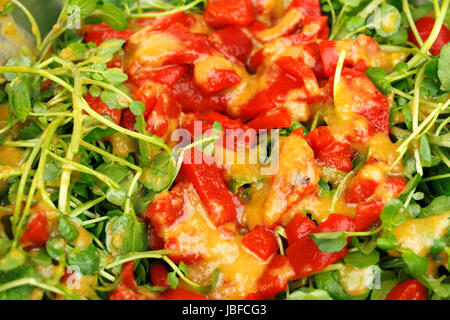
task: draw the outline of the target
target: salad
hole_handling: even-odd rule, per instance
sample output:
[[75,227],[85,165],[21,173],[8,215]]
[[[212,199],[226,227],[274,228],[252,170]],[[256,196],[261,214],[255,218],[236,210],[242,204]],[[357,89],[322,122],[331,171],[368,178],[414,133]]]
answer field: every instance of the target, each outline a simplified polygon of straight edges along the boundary
[[450,296],[449,263],[450,175],[449,132],[450,94],[450,0],[417,2],[402,0],[213,0],[136,1],[132,0],[63,0],[57,22],[46,34],[34,16],[20,0],[1,0],[0,7],[2,18],[21,11],[28,20],[34,41],[0,66],[0,300],[54,300],[71,299],[150,300],[447,300]]

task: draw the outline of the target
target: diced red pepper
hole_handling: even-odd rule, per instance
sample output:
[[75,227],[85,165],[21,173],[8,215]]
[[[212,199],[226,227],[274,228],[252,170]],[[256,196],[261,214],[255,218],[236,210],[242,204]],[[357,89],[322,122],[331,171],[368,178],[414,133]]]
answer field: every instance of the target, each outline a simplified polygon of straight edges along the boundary
[[[436,21],[434,17],[426,16],[421,18],[415,22],[419,35],[423,42],[426,42],[430,35]],[[430,49],[430,53],[435,56],[439,55],[443,46],[450,42],[450,31],[448,27],[444,24],[443,24],[437,37],[434,43]],[[408,40],[418,46],[418,42],[410,27],[409,31],[409,35]]]
[[292,8],[302,8],[305,16],[320,16],[321,14],[320,0],[293,0],[288,10]]
[[134,127],[135,125],[136,117],[137,116],[133,114],[130,109],[124,109],[122,113],[121,121],[120,122],[120,126],[127,129],[132,131],[136,131]]
[[325,76],[329,77],[333,76],[335,72],[339,58],[339,54],[338,54],[336,46],[336,42],[331,40],[325,40],[320,42],[320,54],[322,59],[324,70]]
[[289,127],[292,123],[292,119],[290,115],[287,110],[283,109],[277,109],[275,110],[271,110],[264,114],[259,116],[253,120],[247,123],[247,126],[257,130],[269,129],[280,128],[284,128]]
[[159,300],[207,300],[209,299],[205,296],[201,294],[190,291],[180,287],[179,287],[174,290],[170,289],[159,297]]
[[182,107],[183,112],[203,112],[212,110],[221,112],[226,110],[226,103],[225,98],[218,94],[207,95],[202,92],[194,83],[193,78],[193,72],[191,71],[183,75],[179,81],[174,84],[172,93],[174,94],[177,100]]
[[95,98],[88,93],[85,97],[85,99],[89,106],[96,112],[102,115],[106,115],[110,117],[113,121],[114,122],[119,125],[121,120],[122,114],[122,109],[112,109],[105,104],[100,98],[100,97]]
[[315,223],[303,214],[296,214],[285,228],[288,244],[293,244],[297,240],[305,236],[314,231],[317,227]]
[[324,126],[321,126],[310,132],[305,137],[308,143],[314,151],[316,161],[318,165],[323,165],[334,168],[344,172],[349,172],[353,169],[352,159],[354,154],[349,144],[337,141],[332,134],[328,127]]
[[196,85],[204,92],[202,93],[209,94],[216,93],[223,90],[233,86],[239,84],[241,80],[241,77],[234,70],[230,69],[215,69],[209,71],[207,77],[207,82],[199,82],[194,80]]
[[176,190],[173,190],[166,195],[160,198],[155,200],[151,203],[147,209],[145,217],[147,220],[151,222],[155,229],[158,234],[162,234],[161,233],[163,229],[171,226],[178,219],[184,214],[184,199],[182,194],[177,192]]
[[306,43],[315,39],[320,39],[327,40],[329,35],[328,17],[326,16],[316,16],[314,17],[306,17],[302,23],[302,28],[300,33],[297,33],[289,37],[293,42],[294,46],[295,45]]
[[149,70],[145,69],[140,72],[135,73],[130,80],[138,87],[139,87],[149,80],[152,81],[167,85],[167,86],[172,87],[184,74],[190,70],[190,66],[182,64],[184,65],[177,65],[165,66],[160,68],[154,69]]
[[45,213],[40,212],[31,216],[31,220],[27,223],[26,228],[20,239],[21,245],[24,247],[31,247],[36,248],[45,246],[46,243],[49,237],[48,229],[47,224],[47,218]]
[[263,49],[262,49],[258,51],[250,58],[250,63],[249,61],[250,66],[254,69],[256,69],[263,63],[265,58],[264,55]]
[[134,277],[134,261],[131,261],[123,264],[122,269],[120,276],[122,280],[118,287],[116,288],[110,293],[109,298],[111,300],[153,300],[154,297],[149,293],[139,292],[137,284]]
[[427,290],[425,286],[417,279],[408,279],[396,285],[390,292],[384,300],[427,300]]
[[217,40],[225,47],[227,51],[239,60],[245,62],[251,53],[252,52],[253,44],[251,40],[247,35],[241,28],[233,27],[229,27],[217,31],[213,33],[210,37],[211,41],[215,42]]
[[258,228],[246,234],[242,239],[242,245],[260,258],[265,261],[278,251],[278,244],[274,232],[265,228]]
[[166,287],[170,287],[170,285],[168,279],[168,272],[165,266],[161,264],[153,264],[150,270],[150,275],[151,281],[154,286]]
[[152,225],[148,225],[148,238],[149,250],[162,250],[164,247],[164,241],[158,234],[155,229]]
[[220,28],[236,26],[247,26],[252,22],[254,17],[251,4],[249,0],[212,0],[207,2],[206,8],[203,14],[203,16],[207,24],[215,28]]
[[120,31],[115,30],[106,24],[101,23],[99,24],[88,24],[83,26],[83,30],[84,38],[86,42],[92,42],[98,45],[107,40],[114,39],[122,39],[128,42],[129,38],[135,33],[133,31],[128,29]]
[[[242,208],[242,204],[237,196],[228,189],[223,180],[219,170],[215,164],[208,164],[204,161],[206,156],[193,147],[185,156],[182,167],[182,173],[185,178],[192,183],[201,200],[207,209],[210,218],[214,225],[220,226],[228,222],[235,221],[238,213]],[[210,163],[214,161],[207,161]]]
[[[344,258],[348,252],[347,247],[336,253],[329,253],[320,251],[312,239],[308,236],[305,236],[297,240],[286,249],[286,254],[289,259],[290,263],[294,269],[297,277],[303,277],[316,272]],[[355,231],[355,225],[354,220],[346,216],[338,214],[331,214],[328,219],[320,224],[314,232],[315,233],[346,231],[351,232]]]
[[290,75],[303,82],[304,86],[306,90],[309,95],[319,95],[320,91],[316,76],[315,75],[313,70],[309,67],[302,61],[289,56],[285,56],[277,60],[277,65]]
[[355,211],[355,217],[356,231],[365,231],[377,221],[380,217],[382,210],[384,206],[384,201],[381,199],[377,199],[364,203],[360,203],[356,206]]
[[288,281],[295,276],[294,270],[292,268],[287,257],[280,255],[276,255],[265,269],[263,274],[258,281],[258,287],[257,292],[250,296],[247,296],[247,299],[254,299],[258,300],[265,299],[272,297],[276,294],[282,291],[286,290]]
[[362,177],[357,176],[350,186],[346,198],[346,203],[360,203],[368,200],[374,193],[379,184],[379,182],[371,179],[367,179]]

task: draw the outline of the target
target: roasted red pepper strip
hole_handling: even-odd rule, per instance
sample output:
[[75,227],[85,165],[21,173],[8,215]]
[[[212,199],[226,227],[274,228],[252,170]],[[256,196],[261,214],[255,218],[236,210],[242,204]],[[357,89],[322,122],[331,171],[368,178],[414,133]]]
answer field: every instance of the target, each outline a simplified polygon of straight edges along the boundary
[[305,16],[320,16],[321,14],[320,0],[293,0],[288,10],[292,8],[299,8],[303,9],[303,12]]
[[36,248],[45,246],[46,243],[49,237],[48,229],[47,224],[47,218],[45,213],[39,212],[31,217],[31,220],[26,224],[26,229],[22,235],[20,240],[22,247],[31,247]]
[[122,39],[126,41],[135,33],[131,30],[126,30],[118,31],[113,29],[105,24],[88,24],[83,27],[83,31],[84,37],[86,42],[92,42],[98,45],[107,40],[114,39]]
[[191,151],[186,153],[182,167],[182,173],[185,178],[192,183],[201,200],[207,209],[210,218],[214,225],[220,226],[228,222],[232,222],[236,219],[238,212],[242,210],[242,205],[239,198],[228,189],[223,180],[219,170],[215,164],[207,164],[205,161],[205,156],[194,147]]
[[385,299],[386,300],[427,300],[427,289],[419,280],[415,279],[408,279],[398,284],[393,288]]
[[306,90],[309,95],[319,95],[320,91],[316,76],[315,75],[313,70],[309,67],[302,61],[289,56],[285,56],[277,60],[277,65],[286,72],[297,79],[303,82],[304,86]]
[[302,214],[296,214],[285,228],[286,236],[287,236],[288,244],[293,244],[297,240],[302,238],[315,230],[317,227],[315,223],[304,215]]
[[[439,33],[434,43],[430,49],[430,53],[435,56],[439,55],[441,50],[443,46],[450,42],[450,31],[448,27],[444,24],[443,24]],[[426,16],[426,17],[421,18],[415,22],[418,31],[421,39],[424,43],[430,35],[436,21],[433,17]],[[409,31],[409,35],[408,40],[418,46],[420,46],[410,27]]]
[[234,70],[230,69],[216,69],[208,71],[207,80],[206,82],[201,82],[195,81],[195,83],[200,89],[203,93],[208,94],[216,93],[223,90],[233,86],[239,84],[241,80],[241,77]]
[[278,249],[278,245],[276,237],[273,231],[269,230],[265,228],[258,228],[248,233],[243,237],[242,241],[242,245],[260,258],[265,261],[271,257]]
[[379,218],[381,214],[382,210],[384,206],[384,201],[381,199],[376,199],[365,203],[361,203],[356,206],[355,211],[355,217],[356,231],[365,231],[376,222]]
[[155,297],[151,293],[143,292],[139,292],[137,284],[135,280],[133,271],[134,269],[134,261],[131,261],[123,264],[122,269],[120,276],[122,280],[118,287],[113,290],[110,294],[109,299],[112,300],[153,300]]
[[210,37],[210,41],[214,43],[219,42],[228,52],[239,60],[245,62],[251,53],[252,52],[253,44],[251,40],[247,35],[241,28],[233,27],[229,27],[217,31],[213,33]]
[[247,26],[252,22],[254,17],[251,4],[249,0],[212,0],[207,2],[206,8],[203,14],[203,16],[207,24],[215,28],[219,28],[235,26]]
[[323,165],[334,168],[344,172],[349,172],[353,169],[352,158],[355,156],[349,144],[337,141],[332,134],[328,127],[324,126],[321,126],[310,132],[305,137],[308,143],[314,151],[316,161],[318,165]]
[[[289,259],[290,263],[294,269],[297,277],[303,277],[318,271],[344,258],[348,252],[347,247],[336,253],[329,253],[320,251],[312,239],[308,236],[304,236],[296,241],[286,249],[286,254]],[[315,233],[333,232],[344,231],[353,232],[355,229],[355,225],[354,220],[346,216],[338,214],[331,214],[328,219],[319,225],[314,232]]]
[[209,299],[205,296],[201,294],[186,290],[186,289],[179,287],[177,289],[173,290],[171,289],[164,293],[159,297],[159,300],[207,300]]
[[88,93],[85,98],[86,101],[93,110],[98,113],[102,115],[108,115],[115,123],[119,125],[121,121],[122,113],[122,109],[112,109],[105,104],[99,97],[95,98]]
[[247,297],[247,299],[253,299],[257,300],[269,298],[282,291],[286,290],[288,281],[295,276],[294,270],[292,268],[287,257],[280,255],[276,255],[265,269],[263,274],[258,281],[258,289],[256,293]]
[[283,109],[276,109],[278,110],[273,110],[266,113],[262,115],[247,123],[247,126],[257,130],[269,129],[280,128],[284,128],[289,127],[292,123],[292,119],[287,110]]

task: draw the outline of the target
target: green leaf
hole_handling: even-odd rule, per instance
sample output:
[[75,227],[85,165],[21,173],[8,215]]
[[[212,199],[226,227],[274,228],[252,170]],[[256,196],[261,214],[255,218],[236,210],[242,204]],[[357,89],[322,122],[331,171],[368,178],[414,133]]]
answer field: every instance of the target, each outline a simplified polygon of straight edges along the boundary
[[340,282],[339,275],[337,271],[330,272],[322,273],[314,276],[314,280],[318,289],[325,290],[333,299],[338,300],[365,300],[367,297],[370,291],[360,296],[355,297],[350,295],[346,293]]
[[129,107],[131,112],[135,115],[137,116],[141,116],[142,115],[146,108],[145,104],[143,102],[139,101],[133,101],[130,105]]
[[375,14],[374,16],[376,33],[382,37],[386,38],[394,34],[398,31],[401,24],[401,15],[398,9],[395,7],[386,3],[383,3],[380,8]]
[[407,266],[408,271],[410,275],[416,278],[422,275],[426,272],[428,265],[428,260],[425,258],[417,255],[411,251],[407,251],[402,253],[402,258],[406,264]]
[[345,263],[359,268],[365,268],[378,263],[380,258],[379,252],[377,250],[373,250],[372,252],[368,254],[364,254],[363,252],[359,251],[352,252],[348,254],[347,255],[344,259]]
[[[0,271],[0,285],[6,284],[6,283],[23,278],[32,277],[36,277],[36,273],[33,266],[29,265],[22,264],[16,268],[8,271]],[[0,300],[29,300],[31,292],[33,291],[34,287],[27,285],[17,287],[6,291],[0,292]]]
[[82,250],[78,247],[74,248],[69,252],[68,257],[68,262],[69,266],[76,270],[78,269],[82,274],[87,275],[95,275],[98,273],[100,264],[100,257],[97,249],[92,243],[84,250]]
[[12,13],[14,11],[15,5],[13,2],[9,2],[5,4],[4,3],[3,9],[0,13],[2,15],[8,15]]
[[419,149],[421,158],[423,165],[427,167],[431,165],[432,161],[431,149],[427,138],[425,135],[421,137],[420,143],[420,147]]
[[438,65],[439,59],[440,58],[436,57],[435,58],[426,64],[425,72],[425,76],[430,78],[434,79],[438,78]]
[[442,47],[438,63],[438,76],[441,82],[441,90],[446,91],[450,91],[450,43],[449,43]]
[[38,125],[34,122],[30,122],[29,124],[25,126],[21,129],[17,131],[17,139],[20,140],[29,140],[37,138],[42,132],[42,131]]
[[384,236],[378,238],[377,241],[377,246],[381,249],[386,250],[390,250],[395,248],[399,245],[398,244],[396,237],[393,233],[386,233],[382,235]]
[[49,256],[55,260],[59,260],[62,255],[64,254],[66,246],[66,242],[62,239],[60,238],[56,238],[51,240],[47,241],[46,246],[46,250]]
[[397,284],[397,280],[393,279],[388,279],[380,282],[380,288],[374,288],[371,294],[370,300],[385,300],[385,299],[390,292]]
[[440,238],[434,239],[433,243],[431,247],[430,252],[433,255],[437,255],[439,254],[446,248],[447,244],[447,239],[444,237]]
[[172,157],[167,151],[163,151],[156,156],[151,162],[149,167],[144,170],[140,178],[140,182],[148,189],[158,193],[166,189],[172,181],[176,170],[174,162]]
[[426,207],[422,209],[420,216],[422,219],[422,217],[426,217],[432,215],[438,215],[446,212],[450,210],[450,196],[442,195],[444,196],[439,196],[433,199],[431,203]]
[[394,229],[397,226],[404,222],[406,218],[406,211],[404,207],[402,202],[398,199],[392,199],[389,203],[385,205],[381,214],[381,220],[383,221],[383,225],[385,229],[390,230]]
[[126,191],[122,189],[119,189],[109,188],[106,194],[106,199],[113,204],[118,206],[122,206],[125,203],[126,199]]
[[62,216],[57,220],[59,220],[59,224],[58,228],[59,232],[63,238],[70,242],[72,242],[76,240],[79,234],[78,230],[70,223],[68,219]]
[[115,85],[120,84],[128,80],[128,77],[121,69],[117,68],[112,68],[106,70],[103,75],[106,81],[111,83]]
[[119,165],[115,163],[104,163],[102,164],[96,168],[96,171],[101,173],[107,176],[117,183],[119,183],[123,181],[129,172],[129,170],[127,167]]
[[287,296],[285,300],[333,300],[330,296],[327,291],[320,289],[313,289],[312,291],[308,291],[300,289],[298,289]]
[[364,19],[358,16],[354,16],[347,20],[347,21],[345,25],[347,30],[347,31],[352,32],[363,26],[366,22]]
[[[8,60],[5,65],[8,66],[26,66],[30,67],[31,66],[31,62],[30,58],[22,55],[20,56],[13,57]],[[13,73],[5,73],[4,76],[7,81],[13,81],[17,76],[17,74]]]
[[3,271],[8,271],[16,268],[22,265],[25,261],[25,256],[23,252],[21,250],[17,249],[13,249],[9,251],[7,255],[0,259],[0,270]]
[[217,283],[219,279],[220,274],[220,270],[217,268],[216,268],[213,273],[212,277],[209,284],[196,289],[196,292],[199,293],[206,295],[213,291],[216,287]]
[[114,129],[110,128],[103,128],[97,127],[87,133],[84,137],[83,140],[89,143],[90,143],[101,140],[102,139],[108,137],[116,132]]
[[70,50],[71,55],[67,56],[68,55],[64,56],[64,58],[69,60],[70,61],[76,61],[85,59],[85,55],[88,50],[88,46],[86,44],[77,42],[74,42],[69,44],[66,48],[66,49]]
[[112,109],[125,109],[129,107],[129,104],[125,101],[124,101],[119,97],[117,93],[107,90],[103,90],[100,96],[101,101],[105,103],[106,105]]
[[146,251],[148,247],[147,229],[145,224],[138,222],[136,218],[127,214],[125,214],[119,217],[113,217],[106,226],[106,242],[108,250],[112,253],[117,253],[122,254],[130,252],[139,252]]
[[62,168],[61,170],[61,165],[59,162],[55,163],[54,163],[49,162],[45,164],[45,169],[44,178],[45,182],[52,182],[59,178],[61,176]]
[[96,12],[104,22],[114,29],[117,30],[125,30],[128,26],[127,17],[124,11],[115,6],[111,4],[105,4],[97,9]]
[[308,234],[313,240],[320,251],[324,252],[333,253],[338,252],[345,248],[347,244],[347,238],[344,232],[332,232],[328,233],[314,233]]
[[178,277],[177,276],[175,271],[168,273],[168,281],[172,289],[176,289],[178,287],[179,281]]
[[[119,39],[111,39],[103,42],[98,46],[94,52],[94,57],[95,57],[94,61],[98,63],[105,63],[110,61],[113,57],[115,53],[121,49],[125,42],[125,40]],[[101,64],[102,67],[105,64]]]
[[387,78],[387,74],[386,71],[381,68],[377,67],[373,67],[366,70],[366,74],[374,84],[382,93],[386,95],[391,93],[392,91],[392,87],[390,83]]
[[13,113],[16,119],[21,122],[25,122],[28,116],[31,111],[31,101],[29,93],[29,87],[22,79],[18,79],[11,84],[6,86],[9,98],[9,108]]
[[83,18],[87,16],[93,12],[96,9],[97,5],[97,0],[71,0],[70,3],[71,5],[79,7],[80,9],[81,18]]
[[445,274],[443,276],[437,279],[432,278],[427,276],[420,276],[419,279],[426,287],[433,291],[433,293],[442,299],[446,299],[450,298],[450,283],[444,283],[444,281],[448,278]]

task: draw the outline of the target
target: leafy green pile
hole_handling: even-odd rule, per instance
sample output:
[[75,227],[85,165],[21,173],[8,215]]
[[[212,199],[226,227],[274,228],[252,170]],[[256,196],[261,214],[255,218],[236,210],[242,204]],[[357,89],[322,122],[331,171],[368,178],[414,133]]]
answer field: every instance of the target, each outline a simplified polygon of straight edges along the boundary
[[[135,268],[138,285],[148,284],[149,261],[164,260],[173,270],[168,278],[173,288],[177,286],[179,277],[199,292],[205,293],[213,289],[218,276],[217,271],[210,285],[203,287],[187,279],[188,270],[186,266],[174,264],[167,256],[171,251],[146,252],[148,245],[147,227],[138,216],[153,199],[154,195],[169,188],[179,171],[184,152],[195,146],[209,145],[218,138],[217,134],[222,130],[220,124],[214,123],[214,135],[196,140],[193,144],[177,150],[170,149],[162,139],[149,133],[146,129],[143,113],[145,106],[142,102],[133,100],[127,87],[123,84],[129,77],[120,69],[106,67],[115,54],[121,50],[125,41],[118,39],[108,40],[97,46],[92,43],[84,44],[82,38],[71,30],[68,8],[75,5],[81,8],[81,18],[92,21],[102,21],[119,30],[127,27],[127,21],[134,11],[142,12],[143,8],[129,9],[134,1],[116,1],[76,0],[66,1],[55,28],[42,41],[36,21],[20,2],[13,0],[4,7],[3,14],[9,14],[16,5],[29,17],[36,39],[36,51],[25,50],[23,55],[11,58],[0,70],[4,77],[0,80],[4,87],[0,92],[0,103],[8,102],[9,118],[0,130],[2,146],[20,148],[22,166],[2,168],[2,178],[7,179],[7,187],[1,193],[1,209],[5,214],[2,223],[8,227],[0,232],[0,296],[6,299],[30,299],[33,287],[41,288],[52,299],[51,292],[73,299],[105,297],[118,284],[120,267],[124,262],[138,260]],[[38,199],[58,215],[58,236],[47,242],[45,250],[27,252],[21,248],[20,239]],[[115,124],[110,117],[99,114],[91,108],[84,98],[88,92],[94,97],[98,97],[112,109],[129,108],[137,117],[134,132]],[[98,276],[98,285],[90,296],[82,297],[59,283],[66,267],[87,276]],[[115,155],[112,144],[102,140],[113,134],[129,144],[138,143],[135,151],[132,147],[125,158]],[[156,3],[152,9],[185,11],[205,1],[183,2],[172,3]],[[58,261],[60,271],[48,278],[36,272],[36,265],[52,265],[52,259]],[[81,248],[76,242],[81,232],[87,234],[91,244]],[[42,92],[43,85],[49,79],[51,86]],[[170,14],[166,11],[147,14]],[[148,285],[148,290],[159,290]]]

